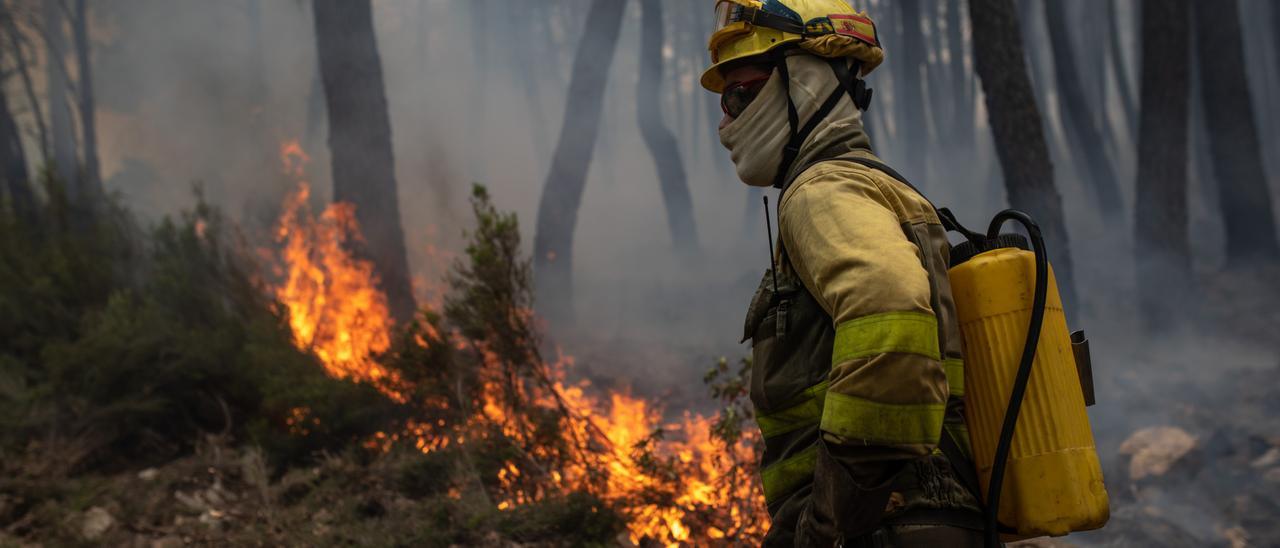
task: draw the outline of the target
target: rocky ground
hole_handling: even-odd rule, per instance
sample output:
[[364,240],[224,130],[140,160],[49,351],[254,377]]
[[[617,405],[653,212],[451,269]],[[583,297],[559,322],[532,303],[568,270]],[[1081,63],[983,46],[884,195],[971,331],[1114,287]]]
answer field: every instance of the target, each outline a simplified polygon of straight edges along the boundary
[[28,474],[6,462],[6,478],[0,481],[0,546],[113,546],[147,548],[177,548],[185,546],[541,546],[581,545],[580,539],[619,524],[582,522],[581,506],[591,502],[570,497],[506,512],[493,511],[493,503],[464,486],[451,486],[440,478],[449,474],[440,460],[409,454],[391,454],[371,460],[357,456],[326,456],[313,466],[273,471],[257,450],[233,450],[212,437],[202,442],[196,454],[156,467],[113,474],[58,478]]

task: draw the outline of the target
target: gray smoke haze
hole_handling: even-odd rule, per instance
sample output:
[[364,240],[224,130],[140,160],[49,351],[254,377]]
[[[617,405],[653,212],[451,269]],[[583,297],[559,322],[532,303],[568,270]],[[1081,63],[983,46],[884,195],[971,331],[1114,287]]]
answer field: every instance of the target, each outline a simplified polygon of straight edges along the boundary
[[[711,2],[665,0],[667,30],[663,115],[680,143],[705,255],[684,260],[672,248],[654,165],[635,123],[639,4],[631,1],[609,78],[602,127],[579,215],[574,251],[578,325],[552,327],[555,340],[594,376],[625,379],[643,393],[668,396],[675,409],[701,397],[700,375],[720,354],[735,359],[749,351],[738,343],[747,300],[767,265],[768,249],[758,192],[739,184],[715,135],[719,99],[698,87]],[[297,139],[313,158],[307,170],[319,203],[330,194],[322,91],[317,84],[315,46],[309,1],[112,0],[93,3],[102,168],[109,189],[120,192],[130,206],[152,218],[191,205],[190,183],[201,180],[211,200],[247,227],[268,227],[288,186],[276,160],[280,142]],[[566,93],[570,65],[589,1],[374,0],[374,16],[390,108],[402,212],[412,268],[423,278],[439,280],[471,220],[466,200],[472,181],[488,185],[498,207],[519,214],[526,248],[530,250],[539,197],[564,110],[574,105]],[[1280,316],[1265,310],[1241,319],[1244,328],[1204,315],[1189,330],[1151,339],[1138,328],[1135,287],[1161,280],[1135,280],[1131,220],[1107,226],[1096,213],[1065,139],[1039,2],[1018,2],[1031,8],[1034,28],[1024,29],[1067,217],[1081,302],[1074,322],[1091,334],[1100,405],[1090,410],[1109,474],[1119,443],[1137,427],[1179,422],[1184,407],[1229,403],[1231,393],[1192,394],[1185,386],[1215,386],[1224,377],[1280,366]],[[977,126],[973,138],[951,142],[902,143],[894,88],[911,75],[894,61],[900,22],[890,1],[854,2],[880,13],[889,59],[868,81],[877,90],[867,124],[877,151],[939,204],[951,207],[966,224],[977,227],[1007,205],[979,90],[973,95]],[[1198,297],[1213,302],[1255,302],[1259,310],[1280,305],[1280,288],[1224,276],[1224,231],[1208,169],[1191,168],[1191,241],[1198,274],[1213,280]],[[1280,192],[1280,49],[1263,0],[1244,0],[1241,7],[1252,92],[1272,196]],[[1134,207],[1135,139],[1123,123],[1117,81],[1099,66],[1079,67],[1107,99],[1104,122],[1117,128],[1109,148],[1129,211]],[[1137,2],[1122,1],[1117,12],[1132,85],[1136,86],[1138,59]],[[953,91],[941,80],[924,85],[933,102]],[[1215,515],[1193,527],[1201,538],[1212,538]],[[954,53],[931,46],[929,63],[944,63]],[[1102,2],[1080,2],[1069,8],[1082,17]],[[946,28],[926,26],[924,36],[931,41]],[[1204,149],[1203,136],[1193,129],[1193,150]],[[942,114],[927,115],[933,128]]]
[[[118,0],[93,6],[103,170],[110,189],[121,192],[132,206],[153,217],[189,205],[191,182],[202,181],[210,198],[246,225],[268,226],[288,182],[278,175],[277,146],[298,139],[313,159],[306,168],[319,202],[330,194],[322,91],[318,85],[309,2],[177,2],[158,0]],[[710,15],[688,2],[669,0],[663,114],[681,144],[706,255],[698,260],[681,260],[670,246],[655,168],[634,121],[640,5],[630,5],[609,78],[602,129],[580,211],[575,250],[579,324],[593,340],[646,341],[645,347],[700,349],[698,359],[736,352],[743,303],[768,263],[759,193],[739,185],[715,137],[716,98],[696,85],[705,62],[704,30]],[[377,0],[374,11],[392,121],[402,213],[415,272],[438,277],[448,256],[428,256],[427,246],[456,251],[470,220],[465,201],[471,181],[489,185],[499,206],[518,213],[529,244],[541,187],[564,109],[575,100],[564,95],[587,1],[530,3]],[[900,143],[895,88],[908,75],[894,57],[902,22],[888,2],[862,3],[880,17],[890,58],[869,81],[878,92],[867,122],[878,151],[942,205],[951,206],[967,224],[977,225],[1006,205],[979,92],[972,97],[977,123],[974,138],[956,142]],[[1024,30],[1055,160],[1056,181],[1065,202],[1082,300],[1081,318],[1124,325],[1133,318],[1132,244],[1128,225],[1105,226],[1092,206],[1065,145],[1045,33],[1037,25]],[[1264,47],[1276,39],[1253,13],[1264,3],[1244,2],[1245,38],[1259,123],[1273,189],[1280,166],[1276,133],[1280,123],[1276,48]],[[1223,234],[1211,181],[1193,175],[1192,232],[1198,270],[1210,272],[1221,269]],[[1107,123],[1117,128],[1111,158],[1120,173],[1126,203],[1133,207],[1134,139],[1120,120],[1117,81],[1095,67],[1081,67],[1108,98]],[[1136,28],[1137,8],[1126,1],[1119,9],[1119,29]],[[1136,33],[1120,38],[1131,67],[1137,63]],[[954,52],[930,49],[930,63],[946,62]],[[946,82],[926,81],[930,95],[943,96]],[[1024,21],[1044,25],[1036,2]],[[948,29],[925,25],[926,41]],[[927,117],[935,131],[942,112]]]

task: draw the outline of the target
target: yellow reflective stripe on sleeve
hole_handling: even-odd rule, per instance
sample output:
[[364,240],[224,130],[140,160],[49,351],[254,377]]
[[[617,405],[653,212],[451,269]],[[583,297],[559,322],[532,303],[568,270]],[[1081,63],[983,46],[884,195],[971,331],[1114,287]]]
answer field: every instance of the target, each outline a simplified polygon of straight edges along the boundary
[[788,458],[768,466],[761,471],[762,483],[767,503],[786,495],[805,483],[813,481],[813,476],[816,465],[817,446],[816,444]]
[[949,395],[959,397],[964,396],[965,392],[964,379],[964,363],[962,359],[954,358],[949,358],[944,361],[944,369],[949,388]]
[[940,358],[937,318],[931,314],[920,312],[890,312],[867,316],[844,322],[837,326],[832,357],[832,366],[838,365],[849,360],[893,352],[919,354],[936,360]]
[[777,411],[757,416],[756,421],[764,437],[769,438],[819,423],[822,416],[823,402],[829,383],[824,381],[805,390],[796,398],[791,401],[795,403]]
[[874,443],[893,444],[937,444],[940,437],[945,411],[945,403],[897,404],[881,403],[830,391],[826,397],[821,426],[822,430],[848,439]]

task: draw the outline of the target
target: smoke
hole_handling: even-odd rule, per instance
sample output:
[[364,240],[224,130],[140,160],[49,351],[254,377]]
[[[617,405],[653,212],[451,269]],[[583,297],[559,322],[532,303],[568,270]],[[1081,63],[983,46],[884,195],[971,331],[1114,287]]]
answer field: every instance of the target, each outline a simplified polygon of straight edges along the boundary
[[[703,256],[684,258],[671,246],[658,178],[635,121],[640,5],[630,2],[610,74],[601,133],[579,214],[574,257],[577,324],[553,327],[553,340],[595,376],[628,379],[640,393],[671,394],[673,406],[699,397],[701,372],[718,356],[741,357],[749,351],[739,343],[747,301],[768,264],[768,246],[758,196],[736,181],[715,138],[716,98],[696,85],[706,59],[703,40],[710,13],[683,0],[667,0],[668,39],[662,103],[666,125],[676,134],[689,179]],[[318,201],[330,195],[323,107],[317,114],[315,41],[308,2],[209,2],[157,0],[117,0],[92,4],[102,166],[108,188],[151,219],[191,205],[190,183],[202,181],[210,199],[247,226],[268,226],[289,188],[276,163],[277,145],[297,138],[314,160],[306,168]],[[413,271],[429,285],[437,284],[451,253],[457,253],[470,220],[466,200],[471,182],[487,184],[498,207],[518,213],[527,251],[531,246],[539,197],[560,122],[575,99],[565,95],[571,61],[588,1],[537,2],[377,0],[374,15],[391,116],[401,211]],[[1091,334],[1100,405],[1091,411],[1103,454],[1113,456],[1120,441],[1139,426],[1183,421],[1182,407],[1229,403],[1231,394],[1215,392],[1222,377],[1277,366],[1274,328],[1266,307],[1280,305],[1280,291],[1270,284],[1250,285],[1256,295],[1232,290],[1247,273],[1222,271],[1223,231],[1211,181],[1192,176],[1191,236],[1197,274],[1212,285],[1196,287],[1205,308],[1188,303],[1185,330],[1151,336],[1137,315],[1136,288],[1163,280],[1135,279],[1133,233],[1127,221],[1108,225],[1101,220],[1082,181],[1086,171],[1063,160],[1060,145],[1055,148],[1055,180],[1063,197],[1081,301],[1074,319]],[[972,99],[976,130],[972,138],[930,143],[902,143],[894,83],[909,75],[894,65],[894,51],[868,83],[877,90],[867,125],[878,151],[928,193],[935,203],[952,207],[966,224],[979,226],[1006,205],[979,92]],[[1272,193],[1280,186],[1280,141],[1278,39],[1257,12],[1261,3],[1245,3],[1245,43]],[[1133,211],[1134,137],[1122,129],[1110,157],[1117,167],[1124,201]],[[1047,87],[1043,103],[1052,144],[1063,142],[1057,96]],[[1117,82],[1102,75],[1108,124],[1120,126]],[[1121,28],[1133,29],[1137,8],[1124,2]],[[926,86],[935,103],[947,85],[939,80]],[[1237,303],[1251,306],[1247,317],[1229,317]],[[934,105],[929,120],[935,134],[942,111]],[[1125,38],[1125,51],[1136,51],[1137,38]],[[926,41],[944,29],[925,26]],[[893,17],[883,1],[869,5]],[[893,46],[893,24],[881,25]],[[1046,56],[1047,44],[1031,46]],[[1254,327],[1234,330],[1232,321]],[[1037,76],[1041,89],[1053,83]]]

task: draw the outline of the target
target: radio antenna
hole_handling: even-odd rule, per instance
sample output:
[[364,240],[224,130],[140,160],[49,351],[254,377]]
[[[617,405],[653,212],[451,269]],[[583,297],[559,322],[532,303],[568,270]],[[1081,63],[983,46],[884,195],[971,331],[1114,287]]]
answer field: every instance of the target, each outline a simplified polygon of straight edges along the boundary
[[777,275],[777,270],[778,266],[775,262],[774,243],[771,226],[771,222],[769,210],[769,201],[766,194],[763,198],[764,209],[769,248],[769,262],[771,266],[770,270],[772,279],[774,296],[778,296]]

